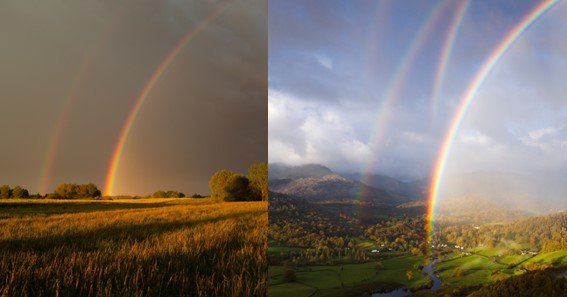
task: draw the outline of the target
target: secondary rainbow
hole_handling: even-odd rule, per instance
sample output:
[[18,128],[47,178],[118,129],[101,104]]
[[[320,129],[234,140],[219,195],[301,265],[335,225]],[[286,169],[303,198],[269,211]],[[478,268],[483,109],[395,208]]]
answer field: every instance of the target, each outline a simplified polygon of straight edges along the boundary
[[[400,62],[388,84],[382,97],[383,99],[379,109],[370,143],[376,155],[380,152],[379,146],[382,142],[392,115],[391,109],[398,98],[413,64],[419,53],[438,22],[443,17],[443,13],[449,6],[452,1],[446,0],[437,4],[431,11],[429,15],[415,35],[403,56]],[[365,178],[364,183],[369,184],[368,178],[371,174],[372,170],[376,165],[377,159],[368,162],[365,171]],[[361,188],[359,197],[365,196],[364,188]]]
[[468,0],[459,2],[459,6],[447,33],[440,55],[439,64],[436,70],[432,94],[430,112],[434,120],[439,98],[439,94],[443,83],[448,63],[450,59],[456,38],[467,10],[469,1]]
[[165,57],[158,66],[140,92],[122,128],[117,142],[114,149],[106,178],[104,194],[108,196],[113,195],[117,171],[122,157],[123,151],[132,127],[143,105],[153,88],[172,63],[185,47],[210,23],[218,17],[230,1],[226,0],[219,4],[211,13],[196,26],[182,37],[182,38],[170,52]]
[[67,125],[72,108],[78,97],[83,81],[100,52],[116,28],[117,24],[125,10],[125,5],[123,4],[117,12],[112,17],[111,21],[103,30],[93,48],[83,61],[79,67],[63,104],[49,138],[47,150],[44,156],[39,176],[38,188],[40,193],[47,193],[51,184],[53,168],[64,130]]
[[435,165],[430,186],[430,190],[427,202],[427,220],[426,229],[428,246],[431,243],[433,234],[433,227],[435,212],[439,197],[439,192],[447,161],[453,142],[468,108],[475,97],[479,89],[491,71],[498,62],[519,37],[535,22],[558,2],[558,0],[550,0],[542,2],[532,9],[503,39],[492,52],[482,66],[473,77],[471,82],[466,89],[453,116],[445,135]]

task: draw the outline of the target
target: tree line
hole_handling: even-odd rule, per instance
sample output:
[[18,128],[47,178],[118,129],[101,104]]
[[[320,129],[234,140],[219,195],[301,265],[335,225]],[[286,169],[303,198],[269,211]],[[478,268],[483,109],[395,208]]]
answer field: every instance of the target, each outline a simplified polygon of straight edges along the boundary
[[0,186],[0,198],[4,199],[9,198],[34,198],[39,199],[43,198],[52,199],[69,199],[92,198],[96,198],[101,197],[101,192],[94,183],[83,184],[65,183],[57,186],[54,192],[43,195],[39,194],[30,195],[28,190],[20,186],[16,186],[12,188],[8,185],[4,185]]
[[215,172],[211,177],[209,184],[212,197],[225,201],[268,201],[268,167],[267,163],[258,163],[249,167],[248,174],[247,176],[225,169]]
[[47,198],[56,199],[73,199],[90,198],[94,198],[101,197],[101,192],[94,183],[83,184],[65,183],[58,186],[53,194],[49,194]]
[[[268,167],[267,163],[259,163],[249,167],[247,176],[228,170],[220,170],[214,173],[210,179],[209,184],[213,198],[226,201],[251,201],[268,200]],[[59,199],[77,199],[102,198],[102,193],[94,183],[81,184],[71,183],[64,183],[57,186],[53,193],[49,193],[42,196],[41,194],[30,195],[28,190],[18,186],[12,188],[8,185],[0,186],[0,198],[36,198]],[[168,190],[158,190],[151,195],[145,197],[164,198],[182,198],[187,197],[183,192]],[[188,197],[191,198],[204,198],[205,196],[195,193]],[[126,198],[131,196],[119,196]]]
[[453,226],[440,227],[438,232],[435,233],[435,241],[453,243],[466,248],[472,248],[481,245],[489,247],[494,247],[506,241],[512,241],[523,244],[529,244],[531,250],[546,252],[550,252],[567,248],[567,211],[543,216],[529,218],[503,225],[481,225],[479,226],[472,224]]
[[12,188],[8,185],[4,185],[0,186],[0,198],[28,198],[30,197],[29,192],[28,190],[23,188],[20,186],[16,186]]

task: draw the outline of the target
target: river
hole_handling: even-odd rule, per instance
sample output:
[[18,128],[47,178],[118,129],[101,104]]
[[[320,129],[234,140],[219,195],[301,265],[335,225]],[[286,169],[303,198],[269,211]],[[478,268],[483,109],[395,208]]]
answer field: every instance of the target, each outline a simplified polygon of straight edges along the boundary
[[[421,270],[432,278],[433,284],[431,288],[426,290],[435,291],[441,287],[442,283],[440,279],[435,275],[434,270],[434,264],[436,264],[437,260],[433,260],[430,264],[426,266]],[[402,297],[412,295],[410,294],[414,294],[409,290],[404,288],[398,289],[388,292],[382,293],[374,293],[371,297]]]

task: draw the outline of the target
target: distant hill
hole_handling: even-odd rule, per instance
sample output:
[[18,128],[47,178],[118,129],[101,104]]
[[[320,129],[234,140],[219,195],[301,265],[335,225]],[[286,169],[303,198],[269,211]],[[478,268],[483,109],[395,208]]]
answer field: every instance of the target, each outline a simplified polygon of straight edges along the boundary
[[332,170],[322,165],[316,164],[310,164],[294,166],[282,164],[283,163],[269,163],[269,180],[287,179],[291,179],[291,180],[310,177],[321,177],[327,175],[333,174]]
[[376,182],[372,185],[365,184],[359,174],[337,174],[327,167],[317,164],[312,164],[296,166],[287,165],[279,163],[269,164],[269,187],[271,191],[287,194],[296,197],[323,200],[356,200],[380,203],[391,203],[396,204],[421,198],[418,189],[410,185],[385,176],[376,176],[368,180]]
[[447,175],[444,179],[442,189],[442,199],[440,205],[444,203],[443,201],[458,200],[464,197],[482,197],[490,200],[490,203],[499,207],[504,208],[535,213],[543,213],[551,210],[555,211],[567,208],[567,178],[548,179],[534,174],[523,174],[500,172],[479,172],[473,173]]
[[436,213],[436,220],[448,224],[477,224],[510,222],[535,214],[532,212],[524,211],[504,205],[489,198],[477,196],[463,196],[458,198],[446,199],[439,201]]
[[358,173],[341,173],[342,176],[364,183],[372,187],[380,189],[388,193],[393,196],[400,197],[400,200],[423,200],[427,195],[427,182],[421,181],[403,182],[388,176],[376,174],[365,175]]
[[324,176],[299,178],[300,179],[287,179],[271,180],[269,183],[270,190],[281,193],[304,198],[319,199],[361,199],[375,201],[375,202],[392,203],[397,202],[396,198],[385,191],[368,186],[358,181],[352,180],[336,174],[329,174]]
[[285,225],[285,222],[293,221],[302,222],[313,216],[324,217],[326,221],[344,224],[349,220],[351,227],[356,228],[361,222],[366,223],[370,222],[374,224],[385,217],[402,217],[423,215],[425,211],[423,202],[410,202],[415,206],[403,204],[399,206],[388,204],[379,204],[365,203],[357,200],[345,201],[324,201],[313,199],[302,198],[270,191],[269,193],[270,201],[269,214],[270,220],[270,224],[280,224]]

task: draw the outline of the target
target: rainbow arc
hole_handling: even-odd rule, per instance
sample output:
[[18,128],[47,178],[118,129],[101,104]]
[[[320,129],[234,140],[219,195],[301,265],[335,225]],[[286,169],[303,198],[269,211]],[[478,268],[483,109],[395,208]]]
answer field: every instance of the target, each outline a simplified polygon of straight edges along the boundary
[[157,83],[171,65],[173,61],[177,58],[184,48],[212,22],[219,16],[229,3],[229,0],[225,0],[217,5],[210,14],[206,17],[193,28],[186,33],[181,39],[167,54],[155,70],[140,92],[122,128],[114,149],[105,181],[104,195],[110,196],[113,195],[117,174],[127,140],[134,124],[144,104],[147,100],[151,92]]
[[432,242],[435,214],[440,194],[442,182],[451,148],[468,109],[474,100],[479,89],[494,68],[511,47],[522,35],[529,28],[556,4],[560,1],[558,0],[547,0],[541,2],[536,6],[514,26],[506,36],[497,45],[476,73],[459,101],[458,107],[453,115],[448,128],[443,139],[435,164],[427,198],[427,219],[426,230],[428,246]]

